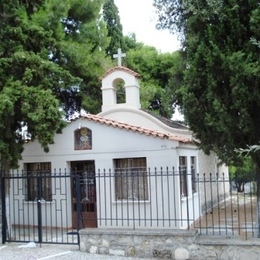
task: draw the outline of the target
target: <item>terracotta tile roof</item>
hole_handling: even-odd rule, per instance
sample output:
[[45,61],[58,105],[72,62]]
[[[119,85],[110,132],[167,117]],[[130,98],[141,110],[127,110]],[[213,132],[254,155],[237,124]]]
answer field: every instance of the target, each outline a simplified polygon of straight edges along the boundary
[[101,80],[106,76],[117,70],[125,71],[126,72],[136,77],[140,77],[140,75],[136,72],[130,69],[123,66],[117,66],[113,68],[108,70],[104,75],[100,77],[100,81]]
[[157,137],[163,139],[167,139],[175,141],[179,141],[185,143],[191,143],[192,141],[191,139],[171,134],[166,134],[162,132],[157,131],[150,129],[144,128],[140,126],[136,126],[125,123],[105,118],[100,116],[89,114],[85,114],[80,116],[80,118],[87,119],[97,123],[104,124],[106,125],[115,127],[129,131],[129,130],[135,132],[149,136]]

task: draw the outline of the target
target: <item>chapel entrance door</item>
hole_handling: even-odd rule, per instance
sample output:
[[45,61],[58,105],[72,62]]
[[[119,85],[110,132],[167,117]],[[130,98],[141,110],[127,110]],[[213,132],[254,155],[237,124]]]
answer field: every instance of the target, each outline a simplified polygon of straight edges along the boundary
[[[72,174],[79,177],[80,183],[78,187],[79,191],[77,190],[75,181],[72,181],[72,201],[73,205],[72,206],[73,211],[72,214],[72,220],[73,228],[97,227],[97,221],[96,198],[96,190],[95,167],[95,162],[91,160],[92,161],[75,161],[71,162],[71,166]],[[77,200],[77,193],[80,199],[81,200]],[[77,180],[74,177],[73,180]]]

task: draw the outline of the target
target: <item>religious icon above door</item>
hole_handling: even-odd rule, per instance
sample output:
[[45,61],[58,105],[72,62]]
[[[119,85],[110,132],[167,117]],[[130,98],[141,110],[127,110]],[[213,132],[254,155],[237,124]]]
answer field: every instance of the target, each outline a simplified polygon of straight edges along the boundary
[[83,127],[74,131],[74,150],[88,150],[92,149],[92,131],[89,129],[85,127]]

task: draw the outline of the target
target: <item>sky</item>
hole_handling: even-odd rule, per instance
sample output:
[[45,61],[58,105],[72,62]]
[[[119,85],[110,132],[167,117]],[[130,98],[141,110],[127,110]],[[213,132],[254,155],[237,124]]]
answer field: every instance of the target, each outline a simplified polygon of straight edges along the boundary
[[156,22],[156,18],[155,9],[153,6],[153,0],[114,0],[114,2],[117,7],[119,11],[120,21],[123,27],[123,34],[127,35],[130,33],[136,33],[136,40],[150,46],[154,46],[158,51],[163,52],[173,52],[179,49],[180,45],[176,35],[170,34],[171,33],[167,30],[160,31],[155,28]]
[[[117,7],[119,11],[120,21],[123,27],[123,34],[127,35],[130,33],[136,33],[136,40],[150,46],[154,46],[157,50],[163,53],[168,52],[174,52],[180,48],[180,44],[178,40],[177,41],[177,36],[172,34],[167,30],[160,31],[156,29],[156,18],[155,9],[153,6],[153,0],[114,0],[114,2]],[[177,109],[173,115],[172,120],[184,120],[183,115],[179,113]]]

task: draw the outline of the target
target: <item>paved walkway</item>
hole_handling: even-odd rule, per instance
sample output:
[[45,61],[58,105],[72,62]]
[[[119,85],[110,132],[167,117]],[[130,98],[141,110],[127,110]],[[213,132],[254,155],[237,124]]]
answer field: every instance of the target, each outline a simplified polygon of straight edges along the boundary
[[11,243],[4,244],[0,244],[0,260],[46,260],[50,259],[55,260],[85,260],[89,259],[94,260],[122,260],[129,259],[127,260],[135,259],[139,258],[132,258],[116,256],[106,255],[90,254],[83,252],[79,251],[78,246],[74,245],[65,245],[43,244],[41,245],[32,243],[34,244],[28,245],[30,244]]

